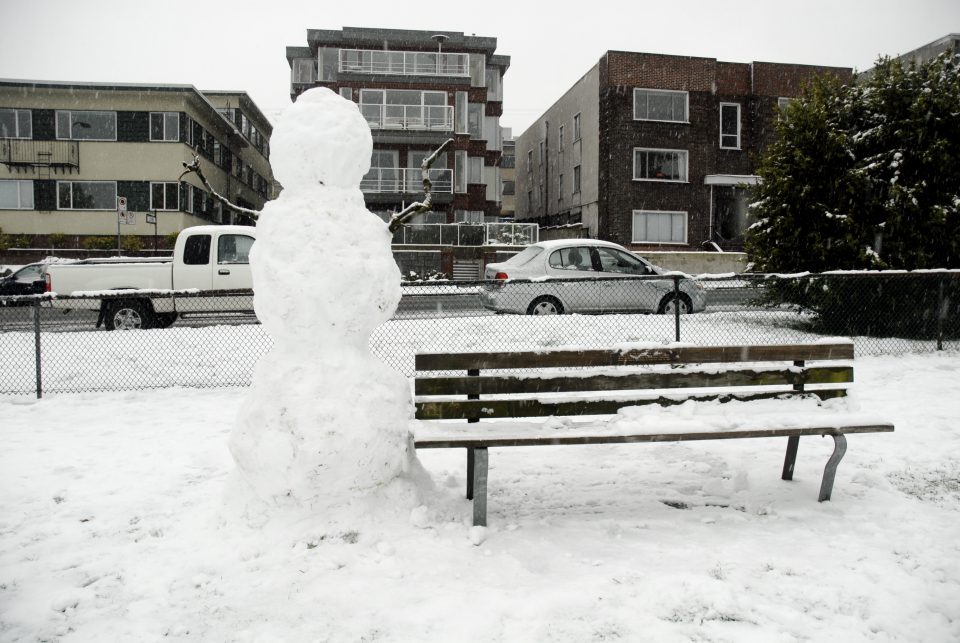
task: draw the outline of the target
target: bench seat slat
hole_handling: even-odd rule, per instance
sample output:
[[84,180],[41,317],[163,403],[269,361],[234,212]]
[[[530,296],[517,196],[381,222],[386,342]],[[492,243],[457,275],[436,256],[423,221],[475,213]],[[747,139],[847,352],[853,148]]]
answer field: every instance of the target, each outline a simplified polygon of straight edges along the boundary
[[687,346],[607,350],[597,349],[513,352],[503,353],[425,353],[415,355],[415,367],[417,371],[448,370],[574,367],[735,362],[770,361],[780,360],[791,361],[854,359],[854,350],[852,342],[794,345],[744,346]]
[[[674,397],[661,396],[653,398],[610,400],[585,400],[548,402],[532,399],[459,400],[416,403],[416,419],[425,420],[487,418],[504,418],[597,415],[612,415],[624,407],[656,404],[664,406],[678,405],[688,401],[712,401],[717,400],[721,402],[771,399],[796,394],[783,391]],[[803,395],[813,395],[825,400],[845,396],[847,391],[843,388],[808,391]]]
[[415,394],[419,396],[477,394],[493,395],[526,393],[587,392],[610,390],[627,390],[753,386],[848,383],[853,381],[853,366],[816,367],[799,370],[746,370],[711,372],[678,372],[607,374],[596,374],[582,377],[561,374],[553,377],[481,376],[433,377],[417,378],[415,382]]
[[893,424],[872,424],[864,425],[739,430],[734,431],[689,433],[585,435],[514,437],[491,437],[465,436],[461,438],[452,438],[415,440],[415,448],[497,447],[520,446],[555,445],[665,442],[747,438],[782,437],[888,432],[894,431]]
[[888,432],[894,432],[893,424],[860,425],[736,430],[715,432],[612,434],[586,434],[519,437],[497,436],[485,437],[466,435],[462,437],[427,438],[415,440],[415,448],[449,448],[466,447],[473,448],[550,445],[572,445],[690,441],[723,439],[793,437],[807,436]]

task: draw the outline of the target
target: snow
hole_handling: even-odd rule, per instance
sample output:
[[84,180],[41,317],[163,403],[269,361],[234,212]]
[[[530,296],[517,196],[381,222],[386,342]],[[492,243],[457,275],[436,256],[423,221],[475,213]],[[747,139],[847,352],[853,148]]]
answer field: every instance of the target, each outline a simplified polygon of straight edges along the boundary
[[[832,449],[831,439],[802,438],[793,482],[779,480],[785,440],[491,449],[489,527],[473,529],[463,492],[466,466],[462,450],[424,450],[417,454],[433,486],[415,507],[355,495],[332,522],[322,508],[252,526],[232,509],[234,463],[227,446],[250,389],[182,389],[55,396],[28,401],[0,397],[0,630],[3,641],[195,640],[200,641],[586,641],[590,640],[723,641],[948,641],[960,639],[960,477],[959,395],[960,354],[955,352],[858,357],[849,410],[894,422],[895,433],[852,435],[829,503],[815,501],[824,464]],[[690,422],[715,411],[692,405]],[[321,393],[317,392],[295,403],[312,407]],[[649,411],[636,409],[622,414],[631,422]],[[352,404],[349,418],[360,418],[365,410]]]

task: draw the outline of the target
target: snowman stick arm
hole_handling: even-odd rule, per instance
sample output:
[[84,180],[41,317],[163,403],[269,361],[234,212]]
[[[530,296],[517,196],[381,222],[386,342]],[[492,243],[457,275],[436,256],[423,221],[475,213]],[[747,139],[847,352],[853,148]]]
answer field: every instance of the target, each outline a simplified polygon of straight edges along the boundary
[[192,173],[196,174],[206,188],[213,196],[218,201],[228,208],[234,211],[251,217],[256,220],[259,216],[261,212],[232,204],[226,197],[219,194],[212,186],[204,175],[200,166],[199,156],[195,155],[191,163],[182,162],[185,169],[178,179],[178,182],[182,181],[183,177]]
[[429,177],[429,170],[440,154],[453,144],[454,140],[452,138],[446,140],[442,145],[431,154],[424,159],[421,165],[421,171],[425,196],[423,202],[413,202],[401,211],[392,216],[389,225],[390,233],[394,232],[406,223],[414,215],[431,210],[432,204],[432,183]]

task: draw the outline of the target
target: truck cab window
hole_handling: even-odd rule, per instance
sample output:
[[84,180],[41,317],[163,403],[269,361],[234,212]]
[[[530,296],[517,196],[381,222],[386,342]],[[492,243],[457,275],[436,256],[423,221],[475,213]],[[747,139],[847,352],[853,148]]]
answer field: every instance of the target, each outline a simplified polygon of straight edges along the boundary
[[193,235],[187,239],[184,249],[183,262],[186,265],[205,265],[209,263],[211,240],[210,235]]
[[225,264],[245,264],[249,263],[249,253],[254,241],[252,237],[244,235],[222,235],[218,241],[218,263]]

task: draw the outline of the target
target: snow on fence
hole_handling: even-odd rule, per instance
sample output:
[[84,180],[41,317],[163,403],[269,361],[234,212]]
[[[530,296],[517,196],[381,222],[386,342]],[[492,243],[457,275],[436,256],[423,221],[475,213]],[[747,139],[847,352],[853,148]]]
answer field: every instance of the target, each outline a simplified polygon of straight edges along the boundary
[[[755,275],[648,278],[522,282],[419,282],[404,285],[404,297],[394,318],[380,327],[371,340],[371,350],[406,376],[413,373],[413,355],[422,351],[526,350],[563,346],[606,347],[626,344],[679,342],[704,345],[817,341],[824,337],[853,337],[858,355],[900,353],[960,348],[960,272],[938,271],[919,273],[836,273],[820,275]],[[174,387],[224,387],[249,385],[256,361],[270,349],[271,341],[253,314],[238,312],[191,314],[190,309],[205,296],[198,293],[177,293],[177,307],[183,314],[171,327],[109,332],[97,327],[97,299],[45,296],[0,299],[0,353],[5,368],[0,369],[0,394],[13,396]],[[497,292],[499,305],[523,310],[538,297],[557,297],[603,314],[533,315],[502,313],[484,307]],[[694,281],[705,296],[705,309],[691,314],[637,312],[656,310],[672,294],[694,293]],[[237,309],[236,301],[250,296],[249,291],[223,293],[223,310]],[[151,297],[170,297],[173,293],[151,293]],[[201,309],[210,311],[209,297]]]

